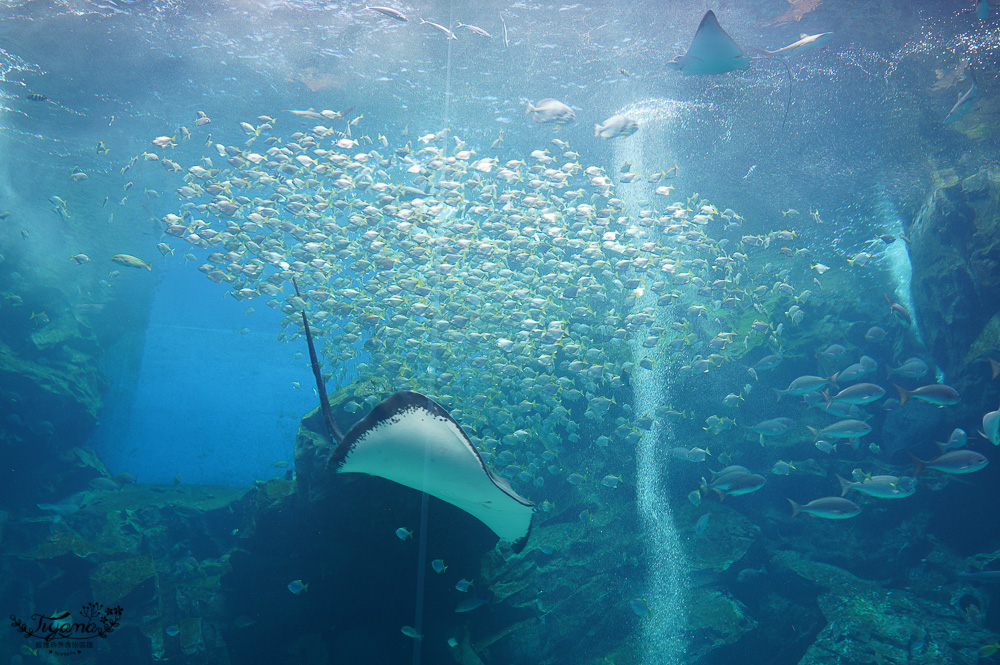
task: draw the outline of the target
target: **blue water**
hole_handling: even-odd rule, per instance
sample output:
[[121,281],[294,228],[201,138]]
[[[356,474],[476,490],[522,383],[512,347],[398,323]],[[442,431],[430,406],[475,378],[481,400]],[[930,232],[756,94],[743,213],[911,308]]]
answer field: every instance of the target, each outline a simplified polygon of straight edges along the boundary
[[[146,483],[170,483],[178,473],[186,483],[246,486],[257,480],[285,474],[271,462],[290,461],[299,418],[316,405],[314,384],[309,381],[308,359],[304,343],[298,348],[280,342],[265,331],[282,318],[273,310],[259,304],[250,316],[244,313],[249,305],[221,302],[220,293],[204,287],[204,277],[185,266],[182,258],[174,257],[164,265],[163,275],[152,302],[138,369],[123,366],[110,373],[111,380],[128,384],[102,415],[102,423],[90,440],[111,470],[127,470]],[[238,334],[252,325],[256,330]]]
[[[1000,631],[994,586],[959,581],[955,573],[995,566],[999,530],[985,507],[996,505],[996,462],[972,475],[925,471],[912,498],[885,500],[851,494],[862,513],[845,521],[790,516],[789,505],[840,494],[836,476],[913,475],[910,454],[928,461],[955,426],[968,431],[971,451],[997,457],[975,433],[1000,398],[985,359],[997,355],[987,333],[960,364],[929,346],[954,324],[917,312],[928,285],[915,275],[908,234],[922,204],[965,196],[939,245],[958,277],[996,258],[968,255],[989,238],[969,230],[975,177],[996,179],[998,19],[992,3],[944,2],[594,2],[433,2],[392,5],[410,17],[404,24],[359,3],[313,1],[27,0],[0,4],[0,216],[0,317],[0,342],[41,369],[64,367],[73,357],[101,376],[98,420],[61,414],[11,372],[0,386],[1,534],[1,602],[61,607],[91,599],[93,567],[119,557],[149,555],[158,573],[157,592],[141,588],[124,603],[150,614],[130,627],[135,653],[156,653],[157,624],[196,618],[225,638],[231,662],[444,662],[454,654],[449,636],[476,652],[461,662],[716,663],[794,663],[838,625],[814,584],[787,563],[787,551],[921,599],[929,616],[952,622],[932,636],[911,634],[885,662],[918,663],[928,644],[950,631],[967,662]],[[540,150],[615,178],[615,208],[631,219],[593,227],[638,255],[673,247],[677,264],[644,272],[607,264],[591,271],[611,298],[578,301],[599,314],[583,332],[548,257],[579,264],[580,256],[530,230],[527,258],[497,260],[528,276],[516,319],[484,324],[464,282],[427,299],[439,316],[373,308],[407,333],[385,343],[365,324],[352,343],[338,341],[367,311],[325,316],[318,298],[308,306],[330,391],[359,379],[427,392],[453,412],[494,471],[538,506],[533,536],[521,558],[489,551],[497,539],[440,502],[367,479],[318,476],[331,492],[315,504],[278,499],[293,485],[273,482],[267,495],[255,481],[294,478],[293,452],[302,417],[320,404],[298,320],[266,304],[272,295],[242,300],[198,270],[221,245],[199,248],[164,233],[166,216],[184,211],[219,232],[228,221],[176,190],[212,182],[186,170],[230,167],[216,146],[257,152],[307,136],[317,124],[361,141],[344,152],[409,155],[424,164],[423,146],[521,162],[522,181],[498,187],[523,201]],[[833,376],[865,354],[879,366],[867,379],[887,390],[958,380],[959,405],[864,406],[871,435],[825,450],[805,432],[835,422],[799,396],[774,396],[799,375]],[[140,538],[121,551],[38,563],[30,557],[47,539],[123,532],[116,509],[56,519],[50,504],[77,507],[155,485],[155,514],[122,512]],[[747,71],[687,78],[665,64],[684,50],[709,7],[751,59]],[[674,200],[691,215],[708,203],[737,214],[681,247],[653,220]],[[158,500],[175,484],[180,495],[206,485],[251,489],[246,501],[206,514]],[[468,314],[486,346],[455,341],[450,358],[429,352],[453,310]],[[88,484],[96,473],[59,456],[74,445],[90,447],[125,490],[104,496]],[[473,231],[454,231],[456,203],[426,264],[440,266],[463,234],[499,241],[470,210]],[[572,107],[577,121],[561,128],[530,122],[525,106],[551,96]],[[743,495],[718,485],[713,472],[738,463],[766,482]],[[638,134],[609,142],[594,138],[594,125],[619,112],[639,120]],[[371,272],[349,268],[329,288],[338,304],[376,282]],[[62,315],[80,326],[75,340],[45,347],[31,337]],[[823,31],[835,33],[826,47],[778,60],[763,53]],[[957,124],[942,122],[974,74],[981,101]],[[390,390],[333,404],[345,429]],[[573,226],[568,192],[542,188],[561,224]],[[748,428],[777,417],[796,421],[791,434],[766,438]],[[348,211],[325,212],[339,223],[378,199],[372,190],[358,190]],[[889,372],[914,355],[928,363],[928,374],[914,379]],[[572,166],[580,202],[611,206]],[[858,644],[858,662],[870,662],[866,624],[837,644]],[[411,177],[397,158],[379,166],[396,185]],[[748,546],[724,566],[704,563],[746,539]],[[726,644],[713,622],[751,627]],[[775,370],[747,371],[771,352],[784,356]],[[117,253],[149,261],[151,270],[111,263]],[[224,195],[272,196],[276,189],[237,187]],[[289,111],[336,110],[343,118],[318,120]],[[914,323],[904,327],[884,298],[904,306]],[[483,598],[475,613],[454,612],[458,600]],[[461,577],[480,580],[467,597],[453,587]],[[572,344],[586,358],[585,370],[570,368]],[[452,566],[448,575],[425,570],[438,557]],[[164,641],[170,662],[182,662],[179,644]],[[408,267],[430,285],[440,271]],[[733,603],[706,611],[706,593]],[[876,324],[886,330],[885,342],[864,338]],[[507,337],[529,350],[497,352]],[[455,29],[453,41],[420,18]],[[287,282],[272,304],[282,306],[292,294]],[[322,175],[306,192],[336,186]],[[535,309],[540,331],[520,324]],[[502,281],[497,303],[517,291]],[[481,25],[489,39],[457,26]],[[356,254],[362,230],[348,229]]]

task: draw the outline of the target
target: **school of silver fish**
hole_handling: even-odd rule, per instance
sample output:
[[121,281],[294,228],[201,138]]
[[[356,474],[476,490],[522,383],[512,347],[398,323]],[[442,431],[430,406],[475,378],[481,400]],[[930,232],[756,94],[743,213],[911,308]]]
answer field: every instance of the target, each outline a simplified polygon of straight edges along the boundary
[[[528,493],[541,493],[547,478],[614,489],[623,479],[619,465],[588,475],[563,466],[559,458],[567,449],[633,447],[656,420],[674,422],[688,416],[663,403],[651,413],[636,413],[616,400],[633,376],[668,361],[681,377],[709,373],[767,354],[742,373],[746,382],[718,401],[733,409],[783,360],[782,349],[823,287],[819,278],[830,270],[787,229],[764,235],[741,235],[742,217],[697,197],[671,201],[672,187],[659,184],[677,174],[676,164],[647,175],[583,165],[567,143],[558,139],[517,159],[500,160],[494,148],[471,147],[447,131],[426,134],[414,142],[392,146],[386,137],[350,136],[360,120],[332,110],[289,112],[312,125],[280,136],[282,122],[269,115],[241,124],[240,142],[212,144],[214,153],[185,168],[166,157],[173,137],[154,138],[160,164],[183,175],[177,212],[164,216],[161,255],[173,251],[168,242],[185,242],[205,254],[199,270],[239,301],[260,299],[285,314],[279,339],[291,343],[302,333],[301,312],[306,311],[327,362],[331,393],[360,378],[389,392],[406,389],[432,394],[469,432],[485,460]],[[880,368],[867,354],[848,366],[849,350],[836,342],[816,352],[820,376],[801,376],[774,396],[799,398],[835,420],[811,430],[816,449],[826,456],[845,444],[857,449],[871,429],[865,409],[904,407],[908,399],[944,407],[958,402],[958,392],[937,382],[909,388],[896,385],[900,399],[887,404],[884,387],[861,381]],[[988,463],[956,433],[938,458],[914,461],[912,476],[884,474],[884,464],[831,484],[831,496],[792,505],[794,512],[830,520],[856,516],[862,509],[835,491],[892,499],[912,495],[920,472],[971,473]],[[744,443],[733,417],[711,415],[703,428],[713,447],[673,448],[671,458],[723,467],[688,495],[693,504],[712,493],[722,498],[756,492],[768,482],[764,475],[731,463]],[[759,444],[806,429],[790,417],[741,424]],[[880,345],[891,327],[910,325],[908,310],[885,295],[890,309],[865,335],[866,344]],[[896,238],[884,233],[845,261],[844,271],[862,269]],[[888,372],[897,382],[919,381],[932,371],[923,360],[913,357]],[[527,106],[535,121],[565,120],[572,112],[554,99]],[[647,183],[651,199],[626,203],[615,191],[637,181]],[[385,397],[359,389],[343,410],[355,414]],[[1000,419],[995,411],[984,416],[983,435],[997,445]],[[634,120],[611,118],[603,127],[621,126],[623,138],[636,130]],[[777,461],[770,472],[780,477],[796,471],[796,462]],[[581,437],[582,421],[601,433],[591,441]],[[872,442],[873,463],[882,451]]]

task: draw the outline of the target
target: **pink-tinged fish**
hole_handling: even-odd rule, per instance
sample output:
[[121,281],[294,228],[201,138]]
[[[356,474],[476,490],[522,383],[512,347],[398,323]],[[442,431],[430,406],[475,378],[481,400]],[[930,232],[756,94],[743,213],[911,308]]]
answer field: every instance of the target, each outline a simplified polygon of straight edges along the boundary
[[886,336],[887,332],[882,328],[878,326],[872,326],[866,333],[865,338],[867,341],[876,342],[880,341]]
[[989,461],[986,457],[975,451],[964,449],[947,452],[929,461],[924,461],[911,455],[914,467],[914,477],[918,476],[925,469],[931,469],[950,474],[966,474],[975,472],[986,467]]
[[900,477],[888,475],[879,475],[867,477],[858,482],[849,481],[838,475],[836,475],[841,487],[843,497],[852,490],[877,498],[890,499],[904,498],[911,495],[915,492],[915,479],[906,477]]
[[817,392],[823,389],[832,379],[809,375],[804,375],[793,380],[785,390],[774,390],[779,398],[784,395],[799,396],[812,392]]
[[1000,445],[1000,408],[997,410],[989,412],[984,415],[982,420],[983,428],[980,434],[994,445]]
[[112,261],[128,267],[151,270],[151,263],[142,260],[130,255],[124,254],[118,254],[111,257]]
[[710,488],[718,494],[721,503],[727,496],[740,496],[752,493],[762,488],[766,482],[765,478],[757,474],[736,472],[724,475],[712,482]]
[[856,381],[869,372],[861,363],[855,363],[835,374],[832,378],[832,382],[836,384],[851,383]]
[[936,442],[939,448],[942,453],[952,450],[965,448],[967,444],[967,434],[962,428],[955,428],[952,432],[947,442]]
[[827,438],[848,439],[853,439],[864,436],[871,431],[871,426],[862,421],[853,419],[844,419],[826,427],[821,430],[816,428],[808,427],[815,440]]
[[817,518],[838,520],[851,518],[861,513],[861,508],[852,501],[839,497],[825,497],[811,501],[805,505],[801,505],[790,499],[788,500],[792,508],[792,519],[802,512]]
[[838,344],[830,344],[827,348],[816,353],[816,357],[819,358],[833,359],[842,356],[846,351],[845,346]]
[[833,396],[827,396],[824,392],[827,402],[837,402],[855,405],[864,405],[878,400],[885,394],[885,390],[877,385],[869,383],[861,383],[846,388]]
[[910,398],[914,398],[927,403],[939,406],[947,406],[956,404],[960,401],[960,397],[957,391],[952,387],[942,384],[930,384],[911,390],[905,389],[897,384],[893,384],[899,393],[901,405],[905,405]]
[[920,359],[915,357],[911,357],[904,362],[899,368],[890,368],[889,376],[895,374],[908,378],[920,378],[924,376],[929,372],[929,368],[925,362]]
[[885,298],[890,307],[890,313],[907,326],[911,325],[912,321],[909,313],[905,307],[898,303],[893,302],[888,295],[884,293]]

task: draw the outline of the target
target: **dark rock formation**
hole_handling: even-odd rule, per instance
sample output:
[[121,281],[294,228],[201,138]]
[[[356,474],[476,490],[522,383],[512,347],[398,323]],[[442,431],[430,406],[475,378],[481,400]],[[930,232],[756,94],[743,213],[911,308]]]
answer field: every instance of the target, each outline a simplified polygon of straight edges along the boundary
[[79,457],[73,451],[84,445],[97,423],[108,380],[99,369],[100,347],[91,329],[76,317],[65,296],[57,289],[35,286],[21,288],[19,294],[0,290],[0,445],[5,461],[0,471],[0,502],[10,506],[27,506],[64,496],[94,477],[80,473]]
[[[961,180],[952,170],[937,173],[934,187],[920,210],[908,224],[909,252],[913,273],[911,288],[919,330],[935,361],[959,390],[968,387],[981,396],[983,383],[989,379],[989,369],[984,356],[1000,346],[1000,219],[1000,165],[988,165]],[[963,396],[977,400],[963,392]]]
[[862,580],[839,568],[810,560],[795,552],[778,552],[772,559],[774,566],[786,568],[823,589],[817,601],[827,623],[803,658],[799,661],[800,665],[832,665],[845,662],[928,663],[973,664],[979,662],[978,648],[992,638],[991,632],[970,625],[957,609],[944,607],[902,590],[887,590],[876,584]]
[[[35,613],[68,610],[76,616],[87,603],[98,602],[102,608],[122,607],[120,624],[106,640],[96,640],[93,651],[112,662],[209,664],[229,662],[223,632],[232,626],[234,616],[228,615],[219,581],[229,569],[228,553],[236,543],[232,528],[241,518],[236,500],[247,492],[234,488],[198,486],[125,486],[119,491],[110,490],[91,493],[83,509],[54,521],[49,517],[11,519],[4,513],[3,555],[0,559],[0,577],[7,581],[0,585],[0,600],[9,613],[26,620]],[[0,651],[16,654],[25,638],[8,631],[0,640]]]

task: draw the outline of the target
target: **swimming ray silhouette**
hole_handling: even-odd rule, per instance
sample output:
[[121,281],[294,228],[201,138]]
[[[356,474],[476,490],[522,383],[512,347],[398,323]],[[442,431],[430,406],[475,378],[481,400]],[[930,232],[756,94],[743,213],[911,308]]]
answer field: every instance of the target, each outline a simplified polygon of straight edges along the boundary
[[429,397],[415,392],[405,391],[396,393],[374,407],[370,413],[350,429],[339,443],[329,461],[329,467],[339,473],[361,473],[380,477],[432,495],[461,509],[481,521],[503,540],[510,542],[515,552],[522,550],[530,531],[534,504],[516,493],[506,480],[495,475],[486,465],[475,446],[460,426],[446,410]]
[[720,25],[713,11],[709,10],[703,17],[688,50],[667,63],[669,67],[681,71],[684,76],[721,74],[738,69],[748,69],[750,60],[744,56],[742,50]]
[[[482,522],[517,552],[522,550],[530,533],[534,504],[516,493],[507,481],[492,472],[460,425],[443,407],[427,396],[411,391],[397,392],[378,404],[360,421],[343,434],[333,418],[305,310],[301,314],[325,427],[328,435],[336,444],[327,464],[336,473],[360,473],[380,477],[428,494],[459,508]],[[300,291],[293,279],[297,296]]]

